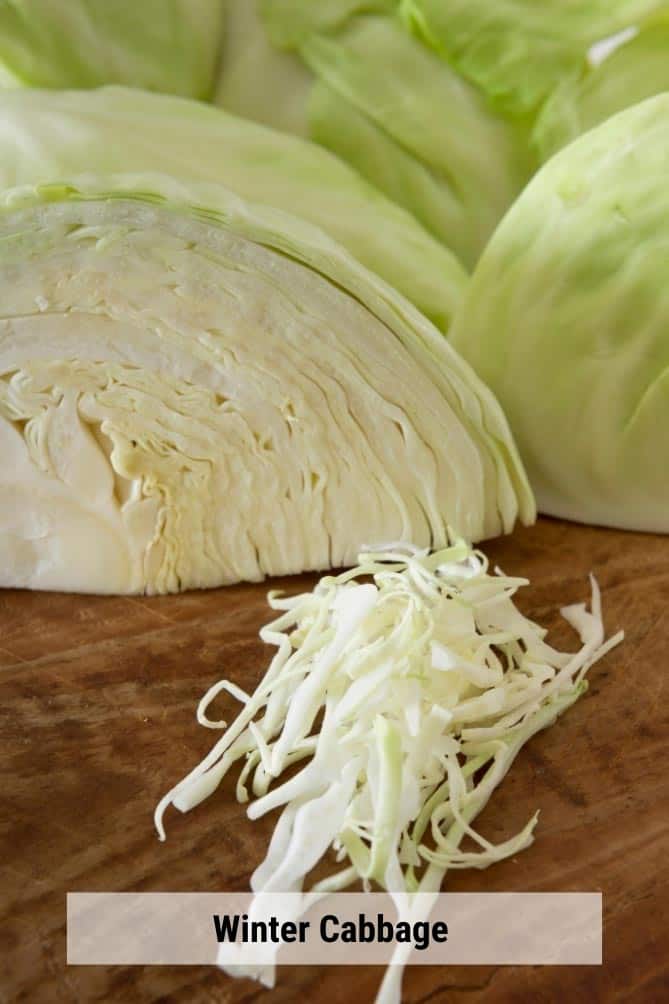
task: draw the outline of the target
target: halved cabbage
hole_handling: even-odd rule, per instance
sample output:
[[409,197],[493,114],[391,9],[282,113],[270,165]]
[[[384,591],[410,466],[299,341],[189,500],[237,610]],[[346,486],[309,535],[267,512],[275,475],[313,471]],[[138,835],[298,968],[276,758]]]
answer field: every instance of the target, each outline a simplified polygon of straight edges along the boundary
[[[303,187],[299,158],[290,170],[284,141],[264,161],[249,155],[274,135],[220,115],[220,134],[210,131],[219,113],[196,106],[229,188],[197,180],[199,157],[206,152],[194,146],[190,177],[186,169],[188,144],[197,129],[180,136],[174,110],[186,118],[187,102],[116,90],[73,95],[23,91],[1,97],[0,182],[0,437],[5,459],[0,475],[0,582],[10,585],[100,592],[169,591],[352,563],[361,545],[391,539],[442,546],[451,526],[470,540],[511,528],[519,513],[525,521],[534,516],[531,495],[504,418],[493,396],[416,309],[306,219],[245,200],[267,175],[283,203],[315,210],[316,178]],[[338,220],[345,234],[376,226],[384,200],[367,206],[355,188],[332,194],[340,216],[358,210],[358,219]],[[143,173],[101,172],[125,162]],[[181,170],[181,180],[150,169]],[[388,229],[370,239],[389,240]]]
[[542,511],[569,519],[648,531],[669,532],[669,475],[666,460],[666,432],[669,422],[669,296],[667,280],[669,261],[669,94],[652,98],[611,118],[558,153],[538,173],[501,224],[476,269],[465,301],[454,325],[452,341],[499,397],[517,440]]
[[56,88],[89,88],[111,83],[131,85],[162,92],[203,99],[210,98],[219,51],[223,13],[222,0],[61,0],[4,0],[0,7],[0,85],[5,86],[26,86]]

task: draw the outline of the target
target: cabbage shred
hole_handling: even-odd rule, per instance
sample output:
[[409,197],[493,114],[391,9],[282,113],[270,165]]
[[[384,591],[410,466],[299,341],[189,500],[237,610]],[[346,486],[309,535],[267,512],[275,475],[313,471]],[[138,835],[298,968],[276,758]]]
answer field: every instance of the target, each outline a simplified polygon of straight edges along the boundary
[[[598,583],[591,575],[592,603],[564,607],[562,615],[580,636],[581,648],[574,654],[561,653],[545,642],[546,631],[520,613],[512,599],[527,580],[489,571],[488,558],[458,538],[449,547],[432,553],[402,544],[360,554],[358,566],[337,576],[324,576],[311,592],[290,597],[270,592],[269,603],[280,615],[260,632],[261,639],[278,649],[263,679],[251,697],[226,680],[214,685],[199,703],[198,721],[225,733],[200,764],[159,802],[155,817],[159,836],[164,840],[163,815],[170,803],[185,813],[213,792],[232,765],[241,762],[236,795],[243,802],[254,796],[247,813],[252,820],[283,806],[266,857],[251,879],[253,891],[292,892],[303,890],[308,874],[331,849],[337,866],[311,889],[336,892],[362,879],[365,889],[374,884],[392,893],[437,892],[449,868],[484,868],[527,847],[532,842],[537,812],[515,836],[495,845],[472,826],[527,739],[550,724],[585,692],[587,669],[623,638],[622,631],[605,642]],[[225,689],[244,704],[231,725],[208,718],[208,706]],[[380,999],[397,1000],[402,966],[388,969]],[[273,784],[288,767],[307,761],[283,783]],[[400,945],[396,964],[408,955]],[[467,836],[470,849],[460,847]]]

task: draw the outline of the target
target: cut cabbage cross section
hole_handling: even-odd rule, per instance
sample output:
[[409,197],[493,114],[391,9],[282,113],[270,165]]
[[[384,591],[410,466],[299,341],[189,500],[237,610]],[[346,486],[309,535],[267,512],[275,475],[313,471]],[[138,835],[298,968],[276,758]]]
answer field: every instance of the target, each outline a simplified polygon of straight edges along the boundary
[[363,543],[395,538],[443,545],[449,524],[473,540],[510,530],[517,516],[531,520],[534,506],[504,418],[493,397],[423,316],[316,228],[284,213],[252,206],[220,186],[186,184],[158,175],[83,178],[63,185],[29,186],[4,193],[0,215],[0,428],[5,458],[0,475],[0,565],[3,585],[99,592],[165,592],[351,563]]

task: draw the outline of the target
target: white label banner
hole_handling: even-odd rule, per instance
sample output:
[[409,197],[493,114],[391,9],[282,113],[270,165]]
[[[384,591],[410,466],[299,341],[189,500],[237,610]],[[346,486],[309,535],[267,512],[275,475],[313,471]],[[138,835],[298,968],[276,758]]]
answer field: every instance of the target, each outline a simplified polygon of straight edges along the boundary
[[433,964],[484,965],[599,965],[602,959],[602,898],[600,893],[447,893],[406,896],[381,893],[293,894],[208,893],[69,893],[67,897],[67,951],[69,964],[257,966],[278,964],[305,965]]

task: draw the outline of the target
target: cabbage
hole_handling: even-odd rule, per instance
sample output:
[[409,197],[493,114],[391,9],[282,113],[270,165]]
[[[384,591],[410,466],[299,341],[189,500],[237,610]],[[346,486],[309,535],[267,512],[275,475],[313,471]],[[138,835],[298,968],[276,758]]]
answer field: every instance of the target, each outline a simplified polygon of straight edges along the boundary
[[634,32],[598,65],[586,67],[581,75],[568,78],[559,85],[544,107],[535,127],[534,140],[544,160],[582,133],[603,122],[614,114],[657,94],[669,90],[669,8],[644,22],[638,32]]
[[455,258],[407,214],[382,196],[345,165],[313,144],[245,122],[222,111],[193,102],[111,87],[95,93],[47,93],[13,91],[1,95],[0,141],[2,152],[0,187],[48,181],[83,172],[102,173],[161,171],[175,177],[222,184],[245,199],[295,214],[323,228],[366,267],[372,269],[407,297],[440,328],[447,330],[465,285],[466,274]]
[[[276,654],[253,695],[245,694],[225,679],[211,687],[199,704],[197,716],[203,726],[225,730],[204,760],[161,800],[154,815],[158,833],[164,839],[163,813],[172,804],[185,813],[213,793],[232,766],[241,765],[236,797],[244,803],[253,794],[247,815],[253,820],[281,808],[268,851],[250,881],[255,893],[301,892],[313,867],[332,849],[330,874],[311,887],[319,892],[340,890],[359,880],[398,893],[437,892],[448,869],[484,868],[529,846],[537,820],[536,812],[518,834],[494,844],[472,826],[528,739],[553,722],[585,692],[587,669],[622,639],[622,631],[605,643],[599,589],[593,578],[591,612],[581,603],[563,609],[562,614],[580,636],[581,649],[573,654],[561,653],[545,642],[546,632],[519,612],[512,597],[527,580],[489,572],[486,556],[457,539],[438,553],[394,544],[381,551],[360,553],[358,566],[340,575],[323,577],[312,592],[289,597],[271,592],[268,602],[280,615],[260,632],[262,640],[276,647]],[[242,710],[230,725],[208,717],[209,704],[225,689],[242,702]],[[397,948],[379,1000],[398,1000],[401,969],[412,946]],[[273,972],[248,970],[272,985]]]
[[213,86],[221,35],[223,10],[221,0],[87,0],[5,0],[0,6],[0,85],[54,88],[89,88],[108,83],[119,83],[196,98],[209,98]]
[[404,32],[398,22],[387,18],[363,17],[333,37],[313,37],[302,47],[303,58],[320,80],[311,99],[311,137],[346,160],[384,192],[411,211],[425,227],[455,253],[467,267],[473,266],[502,216],[530,177],[533,168],[526,134],[490,111],[480,94],[431,53]]
[[[394,13],[398,6],[398,0],[321,0],[317,3],[312,3],[307,0],[251,0],[252,4],[260,11],[268,29],[272,42],[282,48],[298,48],[311,35],[323,32],[335,31],[342,27],[352,18],[360,14]],[[238,0],[226,0],[228,5],[235,5]]]
[[423,240],[410,221],[324,152],[183,100],[113,89],[82,93],[6,92],[0,100],[0,434],[5,462],[0,473],[0,565],[2,585],[103,592],[172,591],[351,563],[362,543],[391,538],[444,543],[449,524],[472,540],[510,530],[517,516],[533,518],[533,500],[502,413],[494,399],[433,326],[400,295],[309,220],[315,218],[364,257],[390,262]]
[[669,475],[663,460],[669,412],[669,301],[665,274],[669,245],[669,95],[659,95],[617,115],[565,148],[542,168],[503,221],[479,263],[453,329],[453,342],[498,395],[518,442],[542,511],[574,520],[649,531],[669,532]]
[[[309,137],[309,103],[314,78],[297,54],[279,49],[271,40],[262,22],[256,0],[225,0],[225,26],[216,85],[213,98],[215,103],[239,116],[303,137]],[[323,11],[320,3],[310,10]]]
[[543,101],[563,78],[579,70],[590,45],[636,22],[661,5],[659,0],[492,0],[401,0],[402,15],[412,30],[468,79],[482,89],[496,106],[513,115],[523,117],[535,113]]
[[[483,96],[404,29],[399,19],[382,10],[395,5],[377,4],[375,14],[367,4],[344,3],[266,2],[257,6],[247,0],[232,0],[227,7],[226,39],[216,95],[217,102],[231,111],[311,138],[352,165],[385,194],[406,208],[468,267],[473,265],[502,215],[525,184],[535,166],[526,127],[493,114]],[[286,47],[291,51],[278,51],[271,43]]]

